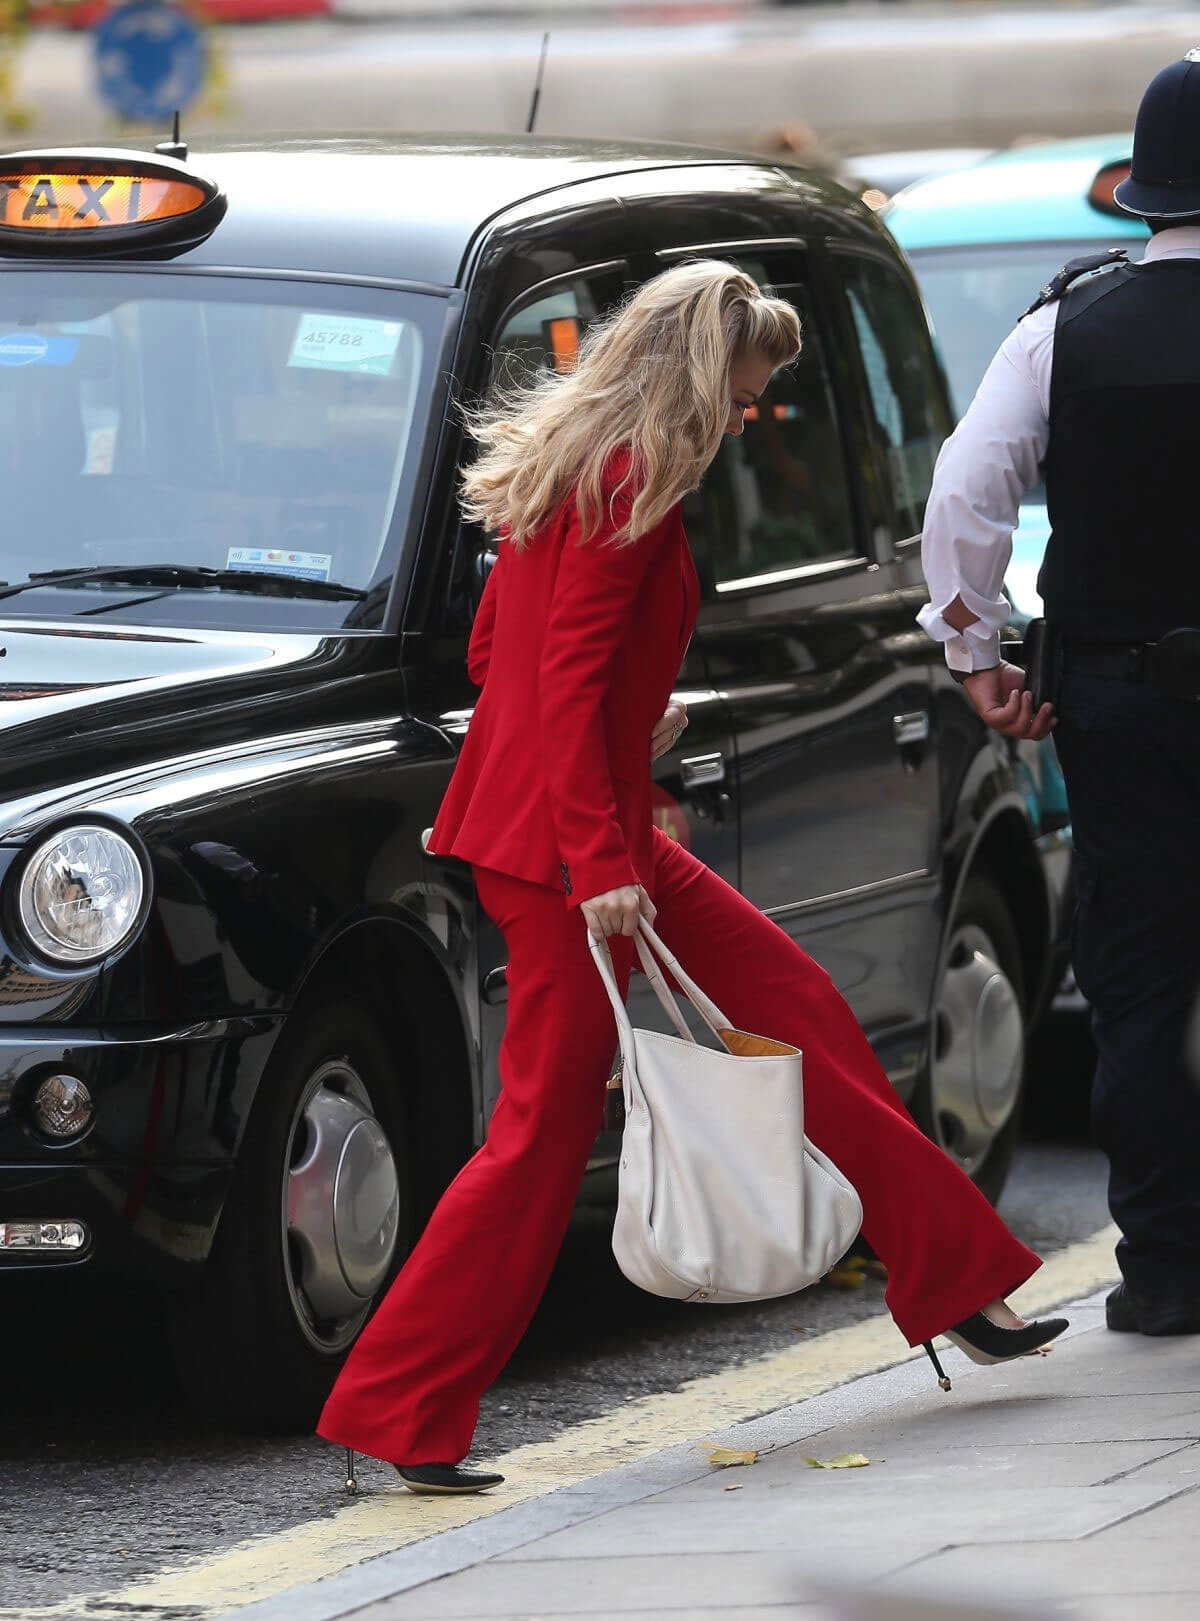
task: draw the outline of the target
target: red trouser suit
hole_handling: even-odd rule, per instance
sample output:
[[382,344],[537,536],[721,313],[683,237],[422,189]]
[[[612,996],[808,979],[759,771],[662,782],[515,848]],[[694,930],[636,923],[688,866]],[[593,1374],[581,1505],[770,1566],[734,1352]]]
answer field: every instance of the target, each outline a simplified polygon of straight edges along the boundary
[[[469,1449],[482,1393],[497,1376],[522,1336],[548,1281],[601,1119],[615,1043],[613,1015],[587,944],[585,922],[553,890],[476,868],[480,900],[504,934],[509,953],[507,1022],[500,1062],[502,1089],[484,1146],[462,1170],[439,1204],[421,1240],[355,1348],[322,1415],[319,1432],[327,1439],[397,1463],[458,1462]],[[831,979],[782,930],[685,850],[656,830],[649,890],[659,909],[655,928],[736,1026],[792,1043],[804,1051],[806,1131],[861,1193],[865,1235],[888,1268],[887,1304],[910,1344],[930,1337],[1022,1283],[1040,1263],[1007,1229],[975,1186],[911,1121]],[[613,941],[621,989],[628,983],[631,941]]]
[[[606,546],[603,534],[580,547],[571,507],[522,554],[503,547],[471,637],[471,674],[488,678],[429,848],[472,861],[481,903],[504,934],[508,952],[508,1018],[500,1056],[501,1092],[485,1142],[444,1194],[416,1248],[349,1357],[318,1424],[324,1438],[399,1464],[456,1463],[468,1452],[482,1394],[513,1352],[545,1289],[600,1122],[616,1037],[611,1009],[590,953],[578,901],[624,883],[643,882],[658,908],[657,930],[735,1025],[803,1049],[807,1133],[853,1183],[862,1198],[865,1235],[888,1268],[887,1302],[908,1342],[917,1344],[1020,1285],[1040,1262],[1013,1237],[970,1180],[912,1123],[832,981],[782,930],[686,851],[651,826],[648,738],[669,694],[695,614],[697,584],[677,514],[629,548]],[[629,982],[631,941],[616,940],[614,956],[623,991]]]

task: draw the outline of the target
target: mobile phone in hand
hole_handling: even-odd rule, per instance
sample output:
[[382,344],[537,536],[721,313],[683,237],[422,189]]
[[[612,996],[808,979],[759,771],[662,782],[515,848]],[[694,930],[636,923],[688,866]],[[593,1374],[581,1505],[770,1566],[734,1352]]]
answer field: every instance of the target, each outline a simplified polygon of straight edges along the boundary
[[1024,639],[1024,665],[1026,673],[1025,688],[1031,692],[1034,714],[1046,703],[1056,704],[1057,700],[1061,658],[1061,640],[1057,630],[1049,626],[1043,617],[1030,622],[1026,629]]

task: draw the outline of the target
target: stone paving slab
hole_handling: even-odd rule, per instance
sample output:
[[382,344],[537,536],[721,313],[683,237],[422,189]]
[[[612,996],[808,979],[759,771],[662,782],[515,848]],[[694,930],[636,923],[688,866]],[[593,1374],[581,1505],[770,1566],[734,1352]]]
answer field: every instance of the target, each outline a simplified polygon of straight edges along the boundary
[[[859,1564],[877,1567],[876,1550],[890,1545],[889,1521],[904,1533],[894,1546],[911,1550],[904,1562],[941,1548],[948,1539],[972,1544],[1053,1541],[1083,1537],[1140,1515],[1176,1490],[1168,1482],[1083,1489],[1044,1487],[1031,1480],[1015,1489],[984,1477],[968,1490],[933,1489],[919,1496],[919,1513],[897,1512],[895,1488],[829,1480],[825,1472],[805,1470],[813,1478],[810,1490],[790,1499],[769,1501],[749,1487],[717,1503],[680,1505],[672,1492],[545,1538],[536,1544],[537,1560],[550,1561],[611,1557],[702,1555],[708,1552],[794,1552],[802,1558],[842,1550]],[[492,1561],[493,1565],[530,1559],[529,1550],[515,1550]]]
[[[1200,1484],[1200,1442],[1173,1443],[1170,1449],[1158,1458],[1139,1467],[1138,1472],[1143,1478],[1170,1481],[1182,1486]],[[1200,1356],[1200,1345],[1196,1352]]]
[[[1165,1537],[1186,1546],[1192,1581],[1200,1592],[1200,1483],[1176,1489],[1176,1494],[1155,1506],[1151,1511],[1125,1521],[1108,1532],[1103,1540],[1105,1548],[1119,1548],[1130,1545],[1140,1546]],[[1200,1617],[1200,1603],[1196,1613]]]
[[1090,1598],[1124,1596],[1127,1621],[1160,1621],[1154,1599],[1158,1594],[1192,1594],[1192,1619],[1200,1614],[1200,1567],[1194,1534],[1184,1542],[1148,1536],[1141,1543],[1125,1541],[1118,1545],[1105,1535],[1078,1541],[970,1545],[948,1548],[880,1581],[882,1591],[922,1597],[960,1598],[965,1602],[989,1593],[1004,1593],[1031,1607],[1040,1605],[1057,1613],[1094,1621]]
[[[1189,1478],[1200,1480],[1200,1444],[1157,1440],[1083,1445],[1068,1442],[985,1444],[936,1451],[905,1445],[889,1445],[885,1455],[872,1457],[869,1479],[863,1471],[850,1471],[854,1485],[841,1472],[832,1479],[846,1482],[840,1489],[867,1494],[907,1490],[973,1488],[981,1478],[991,1477],[994,1483],[1023,1482],[1033,1464],[1040,1487],[1095,1486],[1130,1476],[1186,1484]],[[746,1473],[716,1474],[673,1490],[672,1501],[701,1504],[723,1497],[728,1485],[740,1482],[739,1489],[773,1497],[794,1496],[801,1498],[811,1490],[810,1478],[830,1479],[830,1473],[806,1469],[803,1476],[790,1462],[785,1474],[768,1473],[765,1460]],[[826,1450],[807,1441],[796,1448],[801,1452]]]
[[[732,1606],[796,1604],[804,1590],[804,1564],[795,1554],[723,1553],[691,1555],[686,1562],[686,1589],[677,1563],[657,1557],[603,1557],[565,1561],[490,1562],[361,1611],[354,1621],[489,1621],[539,1617],[547,1612],[570,1616],[620,1616],[631,1604],[642,1610],[661,1611],[681,1600],[694,1603],[701,1595],[710,1611]],[[899,1566],[907,1556],[897,1548],[894,1563]]]

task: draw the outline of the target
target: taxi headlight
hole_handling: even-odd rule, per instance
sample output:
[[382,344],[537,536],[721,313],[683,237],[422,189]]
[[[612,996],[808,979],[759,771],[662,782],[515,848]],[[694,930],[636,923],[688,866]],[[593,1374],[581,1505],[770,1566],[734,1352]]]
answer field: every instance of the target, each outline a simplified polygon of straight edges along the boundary
[[28,860],[20,880],[18,906],[20,922],[36,952],[53,963],[72,966],[92,962],[116,950],[128,940],[139,922],[145,889],[142,865],[131,842],[111,827],[87,824],[62,830],[41,844]]

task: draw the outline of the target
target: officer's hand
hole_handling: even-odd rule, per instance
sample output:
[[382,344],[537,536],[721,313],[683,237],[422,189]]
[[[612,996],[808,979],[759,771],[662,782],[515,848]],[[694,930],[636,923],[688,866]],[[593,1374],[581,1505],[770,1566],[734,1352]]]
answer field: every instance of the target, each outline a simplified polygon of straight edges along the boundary
[[643,886],[627,885],[595,896],[581,903],[581,909],[591,935],[599,941],[614,935],[632,936],[636,933],[639,914],[644,916],[652,924],[657,912]]
[[988,727],[1008,736],[1036,741],[1046,738],[1057,724],[1052,705],[1044,704],[1035,714],[1031,694],[1025,690],[1025,671],[1018,666],[1002,662],[997,666],[970,676],[963,685],[975,710]]

